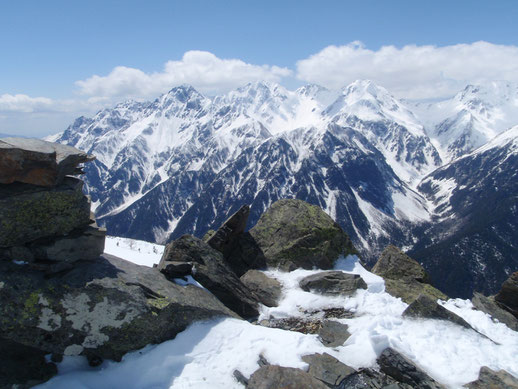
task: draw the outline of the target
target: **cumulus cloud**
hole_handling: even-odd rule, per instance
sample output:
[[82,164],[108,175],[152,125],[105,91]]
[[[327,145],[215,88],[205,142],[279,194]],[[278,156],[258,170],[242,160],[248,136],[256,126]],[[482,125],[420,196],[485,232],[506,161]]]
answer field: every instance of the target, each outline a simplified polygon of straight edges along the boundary
[[53,104],[53,100],[48,98],[42,97],[31,97],[27,95],[23,94],[18,94],[14,95],[8,94],[2,94],[0,97],[0,112],[16,112],[29,113],[34,112],[45,111],[51,108]]
[[369,50],[359,41],[343,46],[329,46],[308,58],[298,61],[296,65],[296,76],[301,80],[322,85],[331,88],[342,87],[358,79],[370,79],[380,84],[399,97],[414,99],[428,99],[449,97],[457,92],[467,84],[473,84],[496,80],[518,81],[518,47],[493,44],[481,41],[470,44],[459,44],[442,47],[409,45],[399,48],[392,46],[384,46],[377,50]]
[[264,80],[278,82],[284,77],[291,75],[291,70],[276,66],[250,64],[238,59],[222,59],[209,52],[203,51],[187,51],[179,61],[168,61],[165,65],[163,71],[154,73],[146,73],[138,69],[121,66],[116,67],[106,76],[95,75],[85,80],[75,82],[81,94],[103,98],[115,98],[120,97],[129,98],[151,98],[167,91],[174,86],[182,84],[190,84],[202,92],[209,94],[215,94],[225,92],[253,81]]

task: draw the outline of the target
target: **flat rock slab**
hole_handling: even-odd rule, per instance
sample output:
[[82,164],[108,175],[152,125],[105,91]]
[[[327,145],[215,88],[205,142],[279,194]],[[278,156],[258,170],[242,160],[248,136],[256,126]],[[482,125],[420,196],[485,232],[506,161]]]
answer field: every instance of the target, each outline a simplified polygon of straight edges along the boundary
[[285,270],[292,270],[300,267],[307,269],[317,268],[326,269],[332,268],[335,261],[340,255],[356,254],[357,253],[347,235],[335,221],[318,207],[297,199],[284,199],[276,202],[262,215],[256,225],[251,229],[250,233],[266,257],[267,265]]
[[393,378],[398,382],[410,385],[412,388],[429,389],[440,389],[444,388],[410,360],[391,348],[386,348],[378,358],[377,361],[381,371]]
[[326,271],[305,277],[299,282],[299,286],[304,290],[310,292],[315,292],[327,295],[340,295],[349,296],[355,293],[359,289],[367,289],[367,285],[363,279],[358,274],[350,274],[339,271]]
[[328,389],[328,386],[316,379],[306,372],[300,369],[285,367],[274,365],[269,365],[262,367],[253,373],[249,379],[247,388],[250,389],[312,389]]
[[335,347],[342,346],[345,342],[351,335],[348,330],[348,325],[332,320],[324,320],[318,333],[321,341],[326,347]]
[[0,262],[0,334],[4,339],[56,355],[86,355],[90,360],[111,359],[119,361],[126,352],[173,338],[194,321],[224,316],[229,317],[238,317],[207,291],[194,285],[181,286],[169,281],[156,269],[140,266],[116,257],[105,254],[96,261],[76,262],[70,271],[46,278],[42,272],[8,262]]
[[19,182],[48,187],[58,185],[66,175],[71,175],[79,173],[76,169],[79,164],[90,161],[96,158],[73,147],[45,141],[37,139],[15,138],[2,138],[0,141],[0,184],[9,184],[15,182]]
[[485,366],[482,366],[479,372],[479,376],[477,380],[472,382],[465,385],[464,386],[471,389],[518,389],[518,379],[510,374],[504,370],[495,371]]
[[59,186],[51,188],[45,188],[24,184],[16,184],[0,188],[0,247],[8,247],[22,245],[40,238],[64,236],[74,230],[86,227],[91,223],[89,199],[82,192],[83,182],[73,177],[66,177]]
[[431,319],[444,320],[451,322],[469,329],[473,329],[470,324],[459,316],[440,305],[436,301],[425,295],[420,295],[415,301],[406,308],[402,315],[402,316],[407,317]]
[[472,299],[473,306],[477,309],[488,314],[493,318],[506,325],[511,329],[518,332],[518,319],[508,311],[502,308],[496,303],[492,297],[487,297],[479,293],[475,292]]
[[278,302],[281,295],[282,289],[280,282],[273,278],[266,276],[263,272],[256,270],[250,270],[240,277],[240,279],[246,287],[255,293],[263,304],[269,307],[274,307],[278,306]]
[[343,380],[348,376],[356,372],[356,370],[346,365],[327,353],[321,354],[315,353],[317,354],[305,355],[301,359],[309,365],[308,374],[327,385],[329,388],[340,388]]

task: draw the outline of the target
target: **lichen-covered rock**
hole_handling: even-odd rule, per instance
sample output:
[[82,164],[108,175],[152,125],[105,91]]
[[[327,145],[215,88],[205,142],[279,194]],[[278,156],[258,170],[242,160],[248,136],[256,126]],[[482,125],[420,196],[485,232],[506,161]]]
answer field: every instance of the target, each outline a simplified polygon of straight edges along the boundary
[[504,370],[495,371],[483,365],[480,370],[478,379],[465,385],[464,386],[470,389],[518,389],[518,379],[513,376]]
[[222,303],[242,317],[248,318],[258,316],[258,304],[259,298],[242,283],[225,262],[222,254],[201,240],[190,235],[185,235],[168,244],[165,249],[161,260],[158,266],[158,270],[166,270],[169,262],[189,262],[193,263],[193,268],[192,272],[193,278],[214,294]]
[[77,261],[71,270],[47,278],[42,272],[8,262],[0,262],[0,338],[5,339],[55,355],[85,355],[91,360],[107,359],[119,360],[128,351],[138,349],[150,343],[159,343],[172,338],[194,321],[222,316],[238,317],[207,291],[193,285],[181,286],[169,281],[155,269],[137,265],[107,254],[95,261]]
[[382,252],[377,262],[372,269],[373,273],[385,278],[385,289],[387,293],[400,298],[405,302],[409,304],[413,302],[421,294],[426,295],[434,299],[447,299],[446,295],[432,286],[428,275],[422,266],[416,261],[394,246],[390,245]]
[[244,285],[248,287],[260,300],[260,302],[269,307],[274,307],[278,305],[278,302],[281,295],[282,289],[280,282],[273,278],[266,276],[263,272],[253,269],[248,271],[243,275],[240,278]]
[[493,297],[487,297],[479,293],[475,292],[472,301],[474,307],[479,310],[488,314],[493,318],[506,325],[511,329],[518,332],[518,319],[509,312],[500,307],[495,301]]
[[304,371],[299,369],[279,366],[275,365],[268,365],[262,367],[254,372],[248,381],[248,389],[322,389],[329,389],[326,385],[313,377]]
[[0,247],[18,246],[42,238],[63,236],[76,229],[86,228],[91,222],[90,215],[90,203],[87,197],[82,192],[83,182],[75,178],[66,177],[58,187],[46,188],[25,184],[0,185]]
[[332,268],[335,261],[340,255],[356,254],[356,252],[349,238],[337,223],[332,220],[330,216],[325,213],[318,207],[300,200],[290,199],[276,201],[261,217],[255,226],[251,229],[250,233],[265,255],[268,266],[281,268],[287,270],[299,267],[310,269],[314,267],[325,269]]
[[324,272],[318,273],[306,277],[299,281],[299,285],[304,291],[320,293],[326,295],[340,295],[349,296],[355,293],[359,289],[367,289],[367,285],[360,275],[356,274],[350,274],[339,271],[328,271]]
[[312,354],[303,356],[302,359],[304,362],[308,363],[309,367],[307,372],[314,378],[322,382],[331,388],[341,388],[342,381],[348,376],[356,372],[356,370],[346,365],[327,353],[321,354],[315,353],[317,354]]
[[440,389],[444,387],[439,384],[421,369],[415,365],[412,361],[402,355],[391,348],[386,348],[377,359],[378,364],[382,372],[390,376],[400,383],[404,383],[409,385],[413,388],[422,389]]
[[77,169],[78,164],[90,161],[96,158],[73,147],[56,143],[49,142],[37,139],[15,138],[2,138],[0,141],[0,184],[10,184],[15,182],[19,182],[48,187],[57,186],[66,175],[72,175],[80,173]]
[[501,289],[497,295],[495,295],[495,300],[498,304],[518,318],[518,272],[515,272],[504,282]]

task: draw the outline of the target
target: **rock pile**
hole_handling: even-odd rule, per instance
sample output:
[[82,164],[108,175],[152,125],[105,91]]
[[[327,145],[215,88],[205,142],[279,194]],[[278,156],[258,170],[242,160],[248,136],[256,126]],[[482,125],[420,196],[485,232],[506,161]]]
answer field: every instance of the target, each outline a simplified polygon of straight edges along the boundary
[[61,271],[72,266],[73,262],[98,258],[104,250],[105,230],[98,228],[90,211],[90,200],[82,191],[83,185],[82,181],[69,175],[82,173],[77,164],[90,161],[95,158],[70,146],[59,145],[35,139],[3,138],[0,142],[0,259],[17,261],[50,272]]

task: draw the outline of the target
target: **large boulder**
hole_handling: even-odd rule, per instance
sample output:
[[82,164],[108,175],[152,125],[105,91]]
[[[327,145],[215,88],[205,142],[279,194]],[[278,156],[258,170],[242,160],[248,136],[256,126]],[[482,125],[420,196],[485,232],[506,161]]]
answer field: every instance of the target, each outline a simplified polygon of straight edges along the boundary
[[281,295],[282,289],[280,282],[274,278],[270,278],[260,271],[251,269],[239,278],[247,288],[248,287],[260,300],[263,304],[269,307],[273,307],[278,306],[278,302]]
[[250,389],[312,389],[329,389],[326,385],[313,377],[305,371],[299,369],[279,366],[275,365],[268,365],[262,367],[254,372],[249,379],[247,388]]
[[412,361],[402,355],[391,348],[386,348],[377,359],[377,361],[381,371],[393,378],[398,382],[408,384],[413,388],[424,389],[439,389],[444,387],[439,384],[421,369],[415,365]]
[[10,184],[15,182],[19,182],[48,187],[57,186],[66,175],[72,175],[82,172],[77,169],[78,164],[90,161],[96,158],[70,146],[45,141],[37,139],[15,138],[2,138],[0,141],[0,184]]
[[405,302],[409,304],[413,302],[421,294],[426,295],[434,299],[447,299],[447,296],[437,289],[430,285],[430,280],[428,275],[422,266],[416,261],[394,246],[390,245],[382,252],[377,262],[372,269],[373,273],[385,278],[385,289],[387,293],[400,298]]
[[90,203],[87,197],[83,195],[82,189],[83,185],[82,181],[71,177],[66,177],[58,187],[48,188],[25,184],[0,185],[0,247],[20,246],[32,241],[43,238],[62,236],[66,235],[74,230],[85,228],[91,223],[90,210]]
[[501,289],[497,295],[495,295],[495,300],[498,304],[518,318],[518,272],[515,272],[504,282]]
[[463,386],[472,389],[518,389],[518,379],[510,374],[504,370],[495,371],[483,365],[480,370],[478,379]]
[[239,315],[246,318],[258,316],[258,303],[259,299],[251,290],[247,288],[233,272],[230,267],[226,264],[222,254],[201,240],[190,235],[185,235],[168,244],[165,249],[161,260],[157,268],[168,275],[168,266],[170,262],[183,262],[192,263],[192,274],[193,278],[215,295],[223,304]]
[[148,344],[157,343],[173,338],[194,321],[223,316],[238,317],[209,292],[194,285],[181,286],[169,281],[156,269],[136,265],[122,259],[105,254],[96,261],[77,261],[72,270],[49,277],[36,270],[9,262],[0,262],[0,339],[35,349],[46,354],[53,354],[55,360],[64,355],[85,355],[92,361],[99,361],[105,358],[119,361],[126,352],[141,348]]
[[483,312],[489,314],[493,318],[506,325],[511,329],[518,332],[518,319],[509,312],[498,305],[495,301],[493,297],[488,297],[476,292],[475,292],[472,299],[473,306],[477,309]]
[[255,226],[249,232],[265,255],[268,266],[277,267],[288,270],[299,267],[307,269],[317,268],[328,269],[332,268],[335,261],[340,255],[356,254],[356,252],[349,238],[337,223],[318,207],[300,200],[290,199],[276,201],[261,217]]
[[250,269],[262,269],[266,267],[266,260],[262,251],[253,238],[249,233],[244,231],[250,211],[249,205],[244,205],[235,213],[216,231],[209,231],[203,239],[207,243],[213,248],[222,253],[226,263],[234,272],[239,277],[246,273]]
[[299,286],[304,290],[310,292],[315,292],[326,295],[340,295],[349,296],[355,293],[359,289],[367,289],[367,285],[360,275],[356,274],[350,274],[339,271],[327,271],[314,274],[306,277],[299,281]]

